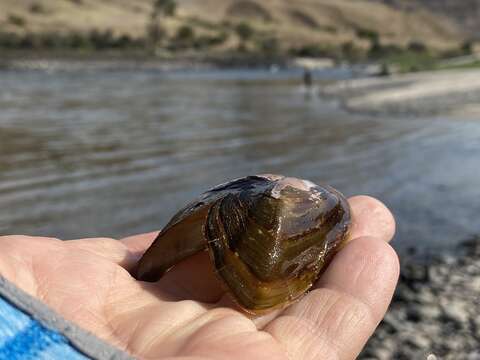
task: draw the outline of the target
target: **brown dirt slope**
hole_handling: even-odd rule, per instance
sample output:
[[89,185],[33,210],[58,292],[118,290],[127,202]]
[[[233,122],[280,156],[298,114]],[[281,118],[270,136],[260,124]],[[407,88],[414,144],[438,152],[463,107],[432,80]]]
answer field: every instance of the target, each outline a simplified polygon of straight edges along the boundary
[[[405,45],[412,41],[420,41],[435,49],[445,49],[456,45],[464,37],[456,24],[445,17],[422,8],[412,12],[374,1],[360,0],[303,0],[294,2],[287,0],[178,0],[179,8],[176,18],[165,21],[165,26],[171,33],[182,24],[189,24],[194,26],[209,24],[214,26],[223,22],[249,21],[259,31],[275,36],[281,40],[282,45],[323,44],[327,46],[334,46],[351,41],[358,45],[367,45],[366,41],[358,38],[356,34],[358,29],[369,29],[379,33],[383,43]],[[0,30],[18,32],[85,31],[110,29],[117,34],[128,34],[137,38],[144,34],[151,7],[150,0],[56,0],[0,0]]]
[[421,8],[427,9],[436,14],[441,14],[447,16],[452,20],[464,31],[470,36],[480,40],[480,1],[476,0],[378,0],[378,1],[405,11],[414,12]]

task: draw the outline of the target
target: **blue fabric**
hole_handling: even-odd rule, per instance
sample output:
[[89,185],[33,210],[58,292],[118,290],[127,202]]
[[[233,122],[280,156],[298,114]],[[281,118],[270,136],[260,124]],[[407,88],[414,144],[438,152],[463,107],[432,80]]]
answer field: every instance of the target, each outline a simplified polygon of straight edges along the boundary
[[0,348],[2,348],[4,343],[15,336],[15,334],[21,331],[28,327],[31,321],[30,317],[26,315],[22,312],[12,306],[0,297]]
[[68,339],[61,334],[46,327],[5,300],[0,297],[0,359],[10,360],[31,359],[66,359],[81,360],[89,359],[70,345]]

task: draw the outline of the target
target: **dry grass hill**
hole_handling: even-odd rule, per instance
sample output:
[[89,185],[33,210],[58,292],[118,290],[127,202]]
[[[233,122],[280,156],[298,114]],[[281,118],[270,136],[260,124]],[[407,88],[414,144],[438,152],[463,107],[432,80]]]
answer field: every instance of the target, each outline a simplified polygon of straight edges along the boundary
[[[455,23],[441,14],[435,13],[423,8],[418,8],[414,11],[408,11],[396,6],[374,1],[360,0],[213,0],[177,0],[178,10],[175,17],[164,20],[163,25],[172,35],[179,27],[186,24],[193,28],[196,34],[216,32],[227,23],[248,22],[259,32],[279,39],[282,47],[288,47],[309,44],[323,44],[327,46],[336,46],[350,42],[359,47],[367,47],[369,42],[359,34],[359,29],[379,33],[382,44],[392,44],[404,46],[413,41],[421,42],[433,49],[443,50],[457,46],[462,40],[464,35]],[[111,29],[115,35],[127,34],[132,37],[140,37],[144,36],[152,6],[152,0],[19,0],[0,0],[0,30],[4,32],[27,33],[86,31]]]
[[412,12],[416,11],[420,8],[428,9],[436,14],[441,14],[447,16],[452,20],[471,37],[478,39],[480,39],[480,1],[476,0],[376,0],[384,3],[399,9]]

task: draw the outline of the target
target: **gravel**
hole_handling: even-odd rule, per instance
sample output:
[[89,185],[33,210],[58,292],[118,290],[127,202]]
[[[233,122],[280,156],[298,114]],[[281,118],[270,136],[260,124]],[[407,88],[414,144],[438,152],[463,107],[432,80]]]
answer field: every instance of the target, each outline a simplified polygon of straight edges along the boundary
[[428,261],[410,258],[402,260],[400,280],[389,311],[358,359],[400,359],[425,359],[480,360],[480,236],[464,243],[452,254],[437,257]]

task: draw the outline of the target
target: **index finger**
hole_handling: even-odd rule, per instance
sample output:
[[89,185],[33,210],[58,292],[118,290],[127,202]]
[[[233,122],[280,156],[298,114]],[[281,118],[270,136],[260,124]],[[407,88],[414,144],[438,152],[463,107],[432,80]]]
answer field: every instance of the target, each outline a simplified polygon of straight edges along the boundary
[[395,233],[396,227],[395,220],[389,209],[380,201],[372,197],[363,195],[359,195],[348,199],[352,212],[352,218],[351,240],[364,237],[374,237],[387,242],[391,241]]
[[128,251],[135,255],[140,256],[146,251],[157,237],[159,232],[159,231],[142,234],[131,236],[118,240],[122,243],[127,247]]

